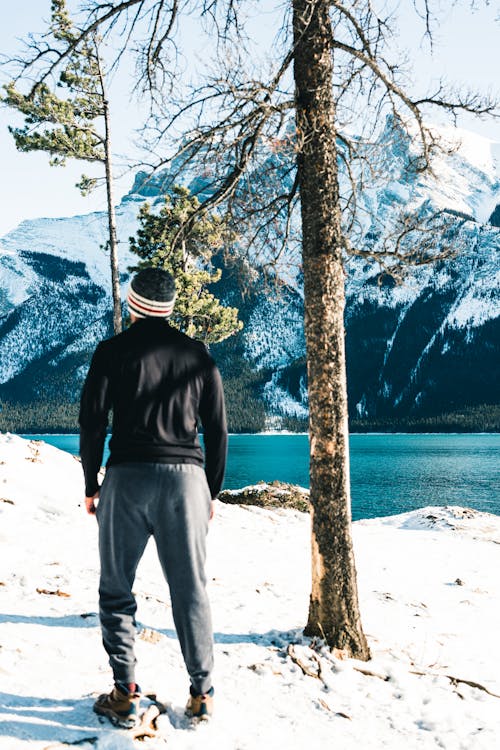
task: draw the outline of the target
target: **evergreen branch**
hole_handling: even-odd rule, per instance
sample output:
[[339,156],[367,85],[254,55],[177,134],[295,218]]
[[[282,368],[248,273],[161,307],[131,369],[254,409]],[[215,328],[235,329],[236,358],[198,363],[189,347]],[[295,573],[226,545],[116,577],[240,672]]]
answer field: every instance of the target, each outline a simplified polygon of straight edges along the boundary
[[123,0],[116,6],[112,6],[108,3],[105,5],[111,8],[105,13],[79,32],[63,51],[57,49],[51,48],[44,51],[40,50],[36,57],[25,64],[25,69],[31,68],[37,62],[51,52],[55,54],[56,58],[38,78],[32,88],[29,95],[32,96],[42,83],[46,81],[48,77],[52,75],[64,60],[70,57],[77,49],[79,45],[108,21],[114,19],[125,10],[135,5],[139,4],[141,8],[144,4],[145,0]]

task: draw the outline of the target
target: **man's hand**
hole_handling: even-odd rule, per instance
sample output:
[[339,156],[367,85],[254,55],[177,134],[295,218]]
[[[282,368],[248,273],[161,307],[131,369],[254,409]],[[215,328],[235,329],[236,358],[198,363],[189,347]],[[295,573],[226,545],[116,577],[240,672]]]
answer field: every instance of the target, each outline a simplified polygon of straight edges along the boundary
[[213,518],[215,514],[216,501],[212,499],[211,504],[209,520],[211,521]]
[[96,511],[95,501],[99,496],[99,489],[93,496],[89,497],[85,497],[85,503],[86,509],[88,514],[93,515],[95,515]]

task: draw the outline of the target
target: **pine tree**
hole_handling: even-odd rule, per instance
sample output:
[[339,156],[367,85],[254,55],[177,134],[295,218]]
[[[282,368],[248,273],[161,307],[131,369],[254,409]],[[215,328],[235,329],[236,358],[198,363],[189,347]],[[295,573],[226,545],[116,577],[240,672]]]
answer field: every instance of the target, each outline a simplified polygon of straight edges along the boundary
[[[65,166],[67,159],[75,159],[91,163],[98,162],[104,165],[107,192],[108,236],[111,270],[114,332],[118,333],[122,328],[116,226],[114,207],[109,107],[103,63],[99,47],[100,39],[94,34],[76,44],[58,78],[57,88],[61,90],[61,95],[54,93],[46,82],[42,82],[26,94],[19,92],[15,80],[4,86],[6,93],[2,101],[25,116],[24,127],[9,127],[18,150],[25,152],[34,151],[44,151],[50,154],[52,166]],[[52,0],[49,34],[54,43],[66,46],[75,44],[77,36],[66,7],[66,0]],[[95,187],[97,180],[83,175],[77,186],[84,196]]]
[[221,280],[221,270],[212,268],[213,255],[234,239],[222,218],[215,213],[198,216],[190,223],[199,206],[199,200],[190,194],[188,189],[177,186],[165,198],[165,202],[160,211],[154,214],[147,202],[141,207],[138,218],[140,224],[136,237],[130,237],[130,249],[142,259],[132,270],[138,270],[150,266],[162,268],[172,273],[176,281],[177,293],[175,308],[171,320],[174,326],[188,335],[203,340],[205,344],[217,343],[240,331],[243,325],[238,319],[238,309],[224,306],[207,288]]

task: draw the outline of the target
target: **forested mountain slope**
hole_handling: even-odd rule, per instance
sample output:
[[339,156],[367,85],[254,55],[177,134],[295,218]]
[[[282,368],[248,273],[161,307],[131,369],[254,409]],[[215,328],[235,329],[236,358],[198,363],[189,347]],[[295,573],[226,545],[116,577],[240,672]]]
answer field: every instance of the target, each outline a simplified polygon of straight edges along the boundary
[[[457,224],[461,250],[455,258],[410,269],[401,285],[380,274],[378,265],[356,256],[347,261],[347,297],[346,324],[350,418],[367,420],[413,418],[461,410],[481,404],[498,404],[499,350],[500,146],[476,135],[450,129],[443,136],[461,143],[456,153],[437,157],[432,175],[424,176],[408,169],[412,143],[394,137],[384,153],[384,181],[365,189],[360,198],[366,220],[363,240],[374,250],[384,239],[402,206],[418,220],[438,211]],[[26,221],[0,240],[0,399],[5,405],[20,404],[69,404],[76,401],[96,341],[111,334],[111,311],[108,259],[105,249],[106,214],[95,213],[83,216]],[[276,293],[266,292],[258,269],[244,295],[236,268],[226,272],[215,292],[229,303],[238,306],[245,326],[240,334],[212,348],[227,383],[230,416],[233,429],[250,430],[290,424],[286,417],[303,419],[307,413],[302,292],[300,283]],[[146,184],[140,173],[130,193],[123,198],[117,209],[124,292],[128,279],[127,267],[135,262],[128,250],[128,237],[135,232],[139,207],[146,198],[154,202],[161,194],[161,176]]]

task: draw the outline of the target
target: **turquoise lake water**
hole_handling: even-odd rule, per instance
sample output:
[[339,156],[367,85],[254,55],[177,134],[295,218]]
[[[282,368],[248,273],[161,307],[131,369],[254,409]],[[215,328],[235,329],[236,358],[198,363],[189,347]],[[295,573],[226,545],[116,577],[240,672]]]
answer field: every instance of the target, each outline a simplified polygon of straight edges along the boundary
[[[500,434],[353,434],[350,439],[352,511],[354,520],[400,513],[429,505],[461,505],[500,515]],[[229,439],[228,463],[224,488],[235,489],[262,480],[266,481],[279,480],[308,487],[308,440],[305,434],[293,435],[258,434],[254,435],[231,435]],[[31,435],[26,437],[39,439],[74,454],[78,454],[78,435]]]

